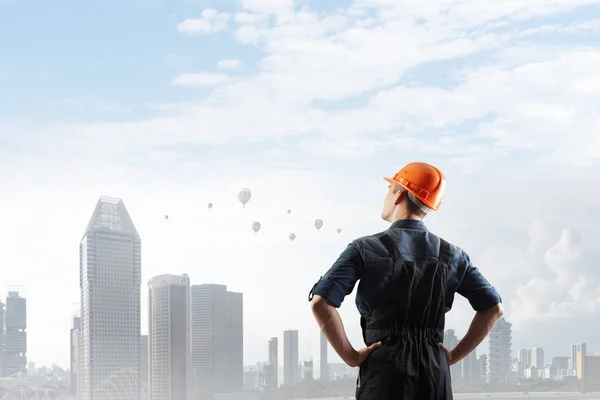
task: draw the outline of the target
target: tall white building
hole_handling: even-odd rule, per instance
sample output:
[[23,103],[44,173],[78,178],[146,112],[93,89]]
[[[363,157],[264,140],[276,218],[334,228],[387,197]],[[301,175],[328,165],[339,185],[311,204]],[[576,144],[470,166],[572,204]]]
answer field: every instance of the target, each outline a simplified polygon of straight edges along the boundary
[[190,281],[188,275],[179,276],[173,275],[162,275],[152,278],[148,284],[149,317],[148,336],[148,357],[149,363],[148,386],[149,400],[189,400],[189,387],[190,313]]
[[495,325],[490,332],[488,336],[487,365],[487,382],[506,382],[510,377],[512,366],[512,324],[501,318]]
[[191,394],[193,399],[202,398],[205,394],[233,391],[243,388],[243,293],[229,292],[225,285],[211,284],[203,284],[191,286],[191,311],[190,372]]
[[283,354],[284,374],[284,378],[283,382],[284,386],[293,386],[297,384],[299,380],[299,362],[298,355],[299,353],[298,330],[285,330],[283,337]]
[[141,243],[140,238],[122,200],[109,197],[101,197],[98,201],[80,244],[81,332],[81,367],[79,400],[138,400],[140,396],[140,301],[141,279]]

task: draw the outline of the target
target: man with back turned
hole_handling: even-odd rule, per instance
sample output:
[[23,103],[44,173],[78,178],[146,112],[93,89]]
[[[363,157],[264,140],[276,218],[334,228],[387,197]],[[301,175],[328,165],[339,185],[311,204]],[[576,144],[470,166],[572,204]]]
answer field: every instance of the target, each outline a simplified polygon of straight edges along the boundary
[[[438,168],[426,163],[414,162],[405,166],[392,178],[385,178],[389,185],[381,217],[392,224],[386,231],[357,239],[350,243],[330,269],[314,286],[309,295],[314,316],[319,326],[338,355],[351,367],[360,366],[355,396],[359,400],[453,400],[449,366],[463,359],[481,343],[503,313],[501,297],[471,262],[469,256],[461,249],[430,232],[422,220],[428,213],[438,210],[446,190],[446,178]],[[455,292],[467,298],[476,313],[467,333],[454,349],[449,350],[442,346],[446,313],[452,308]],[[348,339],[337,309],[359,280],[356,300],[365,347],[359,350],[354,349]]]

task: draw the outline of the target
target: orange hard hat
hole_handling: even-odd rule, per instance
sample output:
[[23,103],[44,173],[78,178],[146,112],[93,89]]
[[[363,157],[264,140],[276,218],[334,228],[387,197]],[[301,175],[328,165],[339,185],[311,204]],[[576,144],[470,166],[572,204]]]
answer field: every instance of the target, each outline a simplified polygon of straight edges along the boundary
[[429,164],[421,162],[412,162],[403,167],[393,178],[384,178],[388,183],[397,184],[401,186],[431,209],[437,211],[440,206],[446,190],[446,179],[443,173],[437,168]]

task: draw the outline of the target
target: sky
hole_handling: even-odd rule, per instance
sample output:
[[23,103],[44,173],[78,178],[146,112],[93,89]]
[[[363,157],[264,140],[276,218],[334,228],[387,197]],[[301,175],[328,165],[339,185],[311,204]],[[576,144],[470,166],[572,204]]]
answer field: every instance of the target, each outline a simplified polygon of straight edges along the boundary
[[[142,331],[147,332],[147,281],[159,273],[189,274],[192,284],[219,283],[244,294],[244,364],[267,360],[267,341],[287,329],[299,329],[299,357],[318,359],[319,331],[306,300],[310,289],[352,239],[387,229],[379,214],[388,185],[382,180],[410,161],[428,161],[443,170],[449,182],[443,207],[425,220],[430,230],[463,248],[503,297],[506,319],[513,324],[513,349],[542,346],[548,357],[568,354],[571,343],[587,341],[590,351],[600,351],[600,273],[599,188],[600,146],[600,0],[405,0],[305,1],[283,0],[107,0],[100,2],[0,0],[0,292],[10,285],[22,285],[28,299],[28,357],[39,364],[68,366],[70,321],[79,301],[78,245],[99,196],[122,197],[142,239]],[[339,309],[353,344],[362,346],[359,321],[352,293]],[[458,298],[446,324],[463,335],[474,313],[465,300]],[[247,186],[254,194],[245,209],[236,201],[236,193]],[[253,220],[263,224],[258,235],[250,230]],[[317,217],[325,222],[318,232],[312,224]]]

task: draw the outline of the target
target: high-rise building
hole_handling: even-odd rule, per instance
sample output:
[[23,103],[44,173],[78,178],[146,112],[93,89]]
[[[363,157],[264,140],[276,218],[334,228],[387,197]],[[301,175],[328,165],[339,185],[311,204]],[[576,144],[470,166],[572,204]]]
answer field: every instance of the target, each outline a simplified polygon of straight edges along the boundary
[[314,380],[313,364],[313,360],[311,359],[303,362],[304,371],[303,378],[306,381],[310,381]]
[[328,360],[328,347],[329,343],[325,335],[321,331],[320,338],[320,377],[321,381],[329,381]]
[[476,350],[473,350],[460,362],[461,374],[460,376],[462,381],[469,384],[476,383],[479,379],[479,371]]
[[298,357],[299,351],[298,334],[298,330],[285,330],[283,337],[284,378],[283,382],[284,386],[295,386],[299,380],[299,361]]
[[488,382],[506,382],[510,376],[512,368],[512,324],[507,321],[502,317],[495,325],[490,332],[488,336],[487,367],[487,378]]
[[572,344],[571,346],[570,363],[569,368],[574,372],[576,372],[577,368],[577,360],[578,344]]
[[80,389],[79,400],[138,400],[140,396],[140,301],[141,279],[141,240],[122,200],[109,197],[101,197],[97,203],[80,244],[81,332],[82,337]]
[[[148,335],[141,335],[140,340],[140,387],[141,393],[148,393],[148,386],[149,364],[148,360],[149,354],[149,350]],[[142,395],[143,400],[148,397],[143,395]]]
[[520,379],[526,379],[526,370],[531,367],[531,349],[520,349],[517,356],[517,361],[518,375]]
[[0,377],[6,377],[5,370],[5,334],[4,330],[5,310],[5,306],[2,300],[0,298]]
[[149,400],[189,400],[188,368],[189,364],[190,334],[190,281],[188,275],[179,276],[175,275],[160,275],[153,278],[148,283],[149,320],[148,333],[148,358],[149,362],[148,387]]
[[[456,334],[454,329],[447,329],[444,333],[444,338],[443,343],[445,347],[451,350],[458,344],[459,340]],[[461,366],[462,360],[455,364],[450,367],[452,382],[457,382],[461,380]]]
[[576,345],[576,363],[577,379],[584,379],[586,376],[586,366],[587,346],[585,342],[584,343],[580,343]]
[[77,394],[77,374],[79,367],[79,362],[78,362],[80,351],[80,324],[81,320],[79,316],[74,316],[72,322],[72,327],[70,330],[70,370],[69,393],[73,395]]
[[6,299],[4,315],[4,346],[3,369],[1,365],[0,367],[3,371],[3,376],[9,376],[17,374],[26,374],[27,370],[27,305],[26,298],[17,289],[9,289]]
[[226,285],[209,284],[191,286],[191,358],[190,362],[191,374],[192,398],[199,398],[208,393],[216,393],[241,389],[243,385],[243,293],[228,292]]
[[541,369],[544,368],[544,353],[543,349],[538,347],[535,347],[531,349],[531,366],[537,369]]
[[268,342],[268,368],[265,368],[265,386],[269,389],[274,389],[278,388],[278,337],[271,337]]

